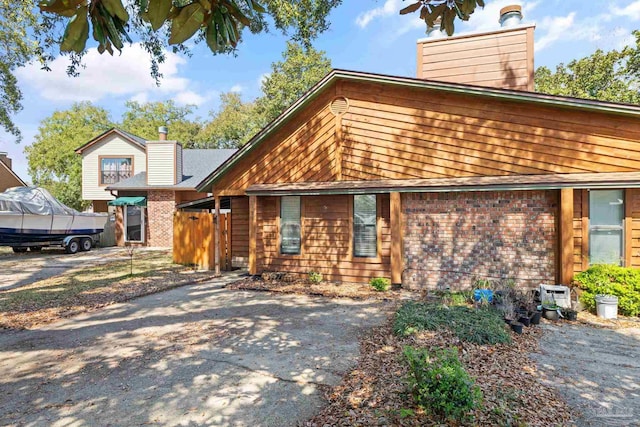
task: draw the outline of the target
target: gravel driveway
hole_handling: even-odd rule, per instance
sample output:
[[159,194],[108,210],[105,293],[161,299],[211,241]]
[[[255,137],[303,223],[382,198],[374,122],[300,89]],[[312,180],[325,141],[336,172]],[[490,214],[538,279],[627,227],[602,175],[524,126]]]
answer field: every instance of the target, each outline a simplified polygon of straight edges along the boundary
[[228,277],[207,283],[184,287],[108,307],[101,311],[68,319],[36,330],[0,334],[0,425],[48,426],[169,425],[274,426],[294,425],[312,415],[323,405],[322,387],[337,384],[342,374],[355,364],[358,354],[358,335],[364,327],[380,324],[388,313],[386,303],[224,290],[222,286]]
[[540,352],[532,356],[537,363],[544,383],[558,388],[569,404],[581,413],[581,417],[577,421],[577,426],[640,426],[640,328],[612,329],[596,328],[582,325],[562,324],[547,325],[540,343]]
[[[60,274],[75,268],[84,268],[105,263],[128,258],[124,248],[115,247],[95,248],[88,252],[80,252],[76,254],[66,254],[63,249],[46,249],[41,252],[30,252],[18,254],[8,253],[0,255],[0,291],[19,287]],[[154,250],[145,248],[139,250]]]

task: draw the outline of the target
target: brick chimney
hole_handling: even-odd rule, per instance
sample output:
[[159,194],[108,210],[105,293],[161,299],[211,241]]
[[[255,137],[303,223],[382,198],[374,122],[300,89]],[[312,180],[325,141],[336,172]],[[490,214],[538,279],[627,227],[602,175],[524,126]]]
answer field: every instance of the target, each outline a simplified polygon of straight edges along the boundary
[[472,33],[446,37],[438,31],[428,31],[428,37],[417,41],[417,77],[421,79],[527,91],[534,91],[534,34],[535,24],[523,24],[521,6],[513,5],[501,8],[499,20],[501,26],[498,30]]
[[146,141],[147,171],[147,184],[150,186],[172,186],[182,181],[183,172],[182,165],[182,145],[176,141],[167,140],[168,130],[167,126],[163,126],[158,129],[159,136],[157,141]]
[[12,168],[12,160],[8,157],[8,153],[6,152],[0,152],[0,161],[4,163],[11,171]]

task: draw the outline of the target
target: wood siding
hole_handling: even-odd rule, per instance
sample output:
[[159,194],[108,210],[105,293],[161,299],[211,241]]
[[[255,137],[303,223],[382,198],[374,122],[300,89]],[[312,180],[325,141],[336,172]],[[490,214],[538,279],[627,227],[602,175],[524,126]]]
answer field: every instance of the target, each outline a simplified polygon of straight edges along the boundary
[[147,141],[147,184],[151,186],[171,186],[176,184],[176,173],[175,169],[176,163],[176,143],[172,141]]
[[249,197],[231,198],[231,216],[232,220],[231,235],[231,258],[233,267],[247,267],[249,254]]
[[631,241],[626,244],[630,246],[631,254],[631,266],[635,268],[640,268],[640,189],[627,189],[626,201],[631,212]]
[[315,100],[296,118],[284,126],[267,141],[256,148],[223,177],[214,187],[214,192],[219,195],[244,195],[244,191],[249,185],[257,183],[297,182],[310,181],[329,181],[334,179],[336,175],[332,162],[335,149],[335,116],[329,111],[329,104],[335,91],[329,90]]
[[[213,187],[217,195],[245,195],[246,188],[252,184],[327,181],[337,180],[339,170],[342,180],[437,178],[563,173],[620,172],[640,171],[640,123],[635,119],[610,114],[582,111],[432,91],[425,89],[395,87],[379,83],[339,81],[314,100],[300,113],[231,168]],[[349,108],[338,120],[329,110],[329,102],[337,96],[348,98]],[[340,140],[340,149],[336,150],[336,140]],[[335,123],[341,123],[340,129],[336,129]]]
[[529,91],[533,91],[533,32],[534,26],[505,29],[489,33],[444,38],[424,39],[418,41],[417,77],[429,80],[468,84],[490,87]]
[[146,171],[146,159],[145,150],[137,145],[129,142],[116,134],[108,137],[101,141],[89,147],[82,152],[82,198],[86,200],[113,200],[114,198],[109,191],[105,191],[105,186],[100,186],[100,157],[133,157],[133,175]]
[[279,253],[279,197],[258,197],[257,220],[258,224],[257,237],[257,258],[258,272],[273,271],[287,271],[305,276],[311,271],[321,272],[326,280],[350,282],[367,282],[373,277],[391,277],[390,258],[391,243],[390,214],[390,202],[388,194],[378,196],[379,257],[373,258],[357,258],[352,256],[351,230],[352,226],[351,211],[352,196],[313,196],[301,198],[302,224],[301,254],[297,255],[283,255]]
[[[574,239],[573,262],[573,271],[575,275],[588,267],[588,245],[583,246],[583,244],[588,243],[588,195],[586,190],[574,190],[573,201],[573,233]],[[582,253],[586,248],[586,253]],[[582,226],[586,224],[586,228]]]

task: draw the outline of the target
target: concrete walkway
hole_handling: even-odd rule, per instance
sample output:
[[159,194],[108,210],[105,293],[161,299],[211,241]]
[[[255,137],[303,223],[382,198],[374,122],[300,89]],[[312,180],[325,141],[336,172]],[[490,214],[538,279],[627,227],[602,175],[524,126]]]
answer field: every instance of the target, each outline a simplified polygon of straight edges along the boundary
[[183,425],[256,426],[281,426],[294,425],[312,415],[323,405],[321,386],[336,384],[343,373],[353,366],[358,357],[358,335],[363,328],[381,323],[387,314],[387,305],[372,301],[332,300],[314,297],[231,291],[221,288],[230,277],[208,283],[183,287],[109,307],[97,312],[72,318],[37,330],[7,333],[0,332],[0,425],[36,426]]
[[540,343],[540,353],[532,354],[537,363],[544,383],[557,388],[571,406],[581,413],[575,425],[582,426],[640,426],[640,328],[613,329],[603,329],[580,325],[560,324],[544,325],[544,334]]

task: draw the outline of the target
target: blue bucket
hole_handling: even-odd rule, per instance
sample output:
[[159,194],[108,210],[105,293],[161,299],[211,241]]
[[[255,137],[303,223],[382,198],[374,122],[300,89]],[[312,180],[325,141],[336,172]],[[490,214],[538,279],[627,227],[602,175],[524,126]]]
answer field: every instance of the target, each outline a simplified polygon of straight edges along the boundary
[[481,301],[486,301],[490,303],[493,301],[493,291],[489,289],[475,289],[474,292],[474,301],[478,302]]

